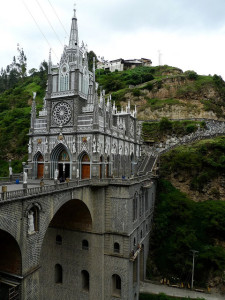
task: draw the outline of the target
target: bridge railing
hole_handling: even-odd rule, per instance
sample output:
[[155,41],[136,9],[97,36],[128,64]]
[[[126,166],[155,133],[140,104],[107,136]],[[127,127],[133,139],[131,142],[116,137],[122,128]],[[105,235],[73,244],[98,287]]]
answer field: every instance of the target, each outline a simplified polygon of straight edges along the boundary
[[148,174],[136,176],[128,178],[114,178],[94,179],[90,179],[70,181],[65,183],[55,184],[42,186],[38,187],[26,188],[20,189],[13,191],[0,192],[0,201],[5,201],[12,200],[20,198],[42,194],[51,193],[56,192],[60,190],[70,189],[76,187],[80,187],[92,185],[93,186],[100,186],[112,184],[124,185],[128,185],[141,182],[150,178],[152,174],[149,171]]

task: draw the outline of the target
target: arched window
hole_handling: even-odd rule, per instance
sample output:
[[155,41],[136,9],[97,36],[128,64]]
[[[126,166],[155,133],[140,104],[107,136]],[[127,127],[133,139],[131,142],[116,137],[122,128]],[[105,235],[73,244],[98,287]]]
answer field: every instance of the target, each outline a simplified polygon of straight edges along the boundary
[[119,275],[115,274],[112,277],[112,292],[113,296],[119,296],[120,298],[121,294],[121,279]]
[[66,161],[66,162],[70,161],[69,155],[68,154],[66,150],[62,150],[59,156],[59,161],[63,161],[61,162]]
[[143,233],[141,229],[140,237],[141,235],[141,239],[143,237]]
[[63,273],[62,266],[60,264],[56,264],[55,267],[55,283],[62,283],[63,281]]
[[120,247],[119,243],[115,242],[117,243],[114,243],[114,251],[115,253],[119,253],[120,251]]
[[138,199],[137,192],[134,196],[133,203],[133,220],[134,222],[137,218],[138,203]]
[[134,236],[133,245],[136,246],[136,238]]
[[89,291],[89,274],[86,270],[82,270],[81,275],[82,273],[82,289],[86,291]]
[[62,237],[59,235],[57,235],[56,238],[56,244],[61,245],[62,243]]
[[84,250],[88,250],[89,248],[89,244],[87,240],[83,240],[82,243],[82,249]]
[[109,169],[110,165],[109,161],[110,163],[109,155],[107,158],[106,171],[106,177],[109,178],[110,174],[110,170]]

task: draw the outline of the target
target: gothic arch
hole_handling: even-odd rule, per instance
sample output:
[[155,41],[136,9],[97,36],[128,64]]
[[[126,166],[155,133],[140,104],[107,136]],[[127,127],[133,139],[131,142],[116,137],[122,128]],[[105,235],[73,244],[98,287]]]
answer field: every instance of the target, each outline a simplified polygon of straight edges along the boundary
[[[59,143],[52,151],[50,157],[51,164],[50,173],[50,177],[54,179],[54,175],[56,168],[60,168],[59,173],[59,177],[63,175],[61,173],[63,172],[62,167],[62,161],[59,161],[61,153],[65,151],[65,154],[66,152],[68,156],[68,160],[64,159],[66,160],[64,162],[66,166],[66,170],[65,170],[67,177],[71,178],[71,168],[72,156],[69,150],[63,143]],[[59,164],[60,162],[60,166]]]
[[87,179],[91,178],[91,163],[89,154],[85,151],[84,151],[79,155],[78,159],[79,163],[79,177],[82,179]]
[[33,174],[34,178],[43,178],[44,174],[44,155],[40,152],[42,151],[37,151],[35,155],[33,157],[34,167],[33,172],[34,172]]

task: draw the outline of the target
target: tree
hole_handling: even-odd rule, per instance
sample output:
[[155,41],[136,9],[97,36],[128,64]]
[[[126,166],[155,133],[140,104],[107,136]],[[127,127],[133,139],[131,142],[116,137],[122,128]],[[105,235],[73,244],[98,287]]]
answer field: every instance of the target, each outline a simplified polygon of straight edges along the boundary
[[19,77],[23,79],[23,78],[27,76],[27,72],[26,74],[27,68],[27,59],[25,54],[23,50],[23,48],[20,48],[18,43],[18,45],[17,49],[18,53],[17,59],[18,61],[15,60],[15,56],[14,59],[14,63],[16,64],[18,73],[19,73]]
[[89,72],[90,71],[94,70],[93,69],[93,59],[95,56],[95,60],[96,64],[95,67],[96,69],[98,59],[97,58],[96,54],[91,50],[91,51],[87,53],[88,61]]

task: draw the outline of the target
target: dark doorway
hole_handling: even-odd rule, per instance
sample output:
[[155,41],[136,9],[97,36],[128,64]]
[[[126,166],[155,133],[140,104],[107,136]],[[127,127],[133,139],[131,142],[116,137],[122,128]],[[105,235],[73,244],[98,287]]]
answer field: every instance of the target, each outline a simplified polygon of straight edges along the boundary
[[64,181],[66,178],[70,178],[70,164],[66,163],[65,164],[65,174],[63,174],[63,163],[59,163],[58,165],[59,175],[59,179],[62,178],[63,178]]

